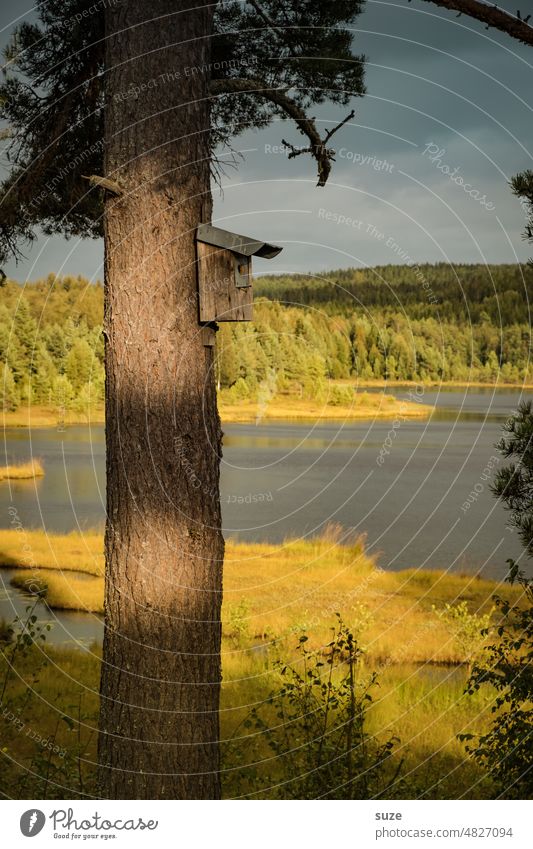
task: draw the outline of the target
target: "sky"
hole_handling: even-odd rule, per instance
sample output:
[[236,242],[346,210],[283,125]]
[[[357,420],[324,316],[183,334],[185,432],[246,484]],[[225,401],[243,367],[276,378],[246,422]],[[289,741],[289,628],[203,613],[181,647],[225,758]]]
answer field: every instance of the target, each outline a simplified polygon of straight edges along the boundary
[[[220,190],[214,186],[214,224],[284,246],[283,252],[273,261],[257,260],[254,273],[320,272],[329,269],[395,263],[450,262],[495,263],[525,261],[533,250],[523,239],[524,211],[508,187],[511,176],[533,166],[531,70],[533,51],[507,36],[420,0],[369,0],[354,29],[354,52],[366,54],[366,95],[347,107],[320,105],[312,111],[323,133],[339,122],[354,106],[357,115],[331,140],[338,154],[327,186],[317,189],[315,162],[305,155],[288,161],[281,139],[300,144],[303,138],[293,126],[277,121],[264,131],[240,135],[233,143],[243,158],[237,171],[228,168]],[[25,261],[5,265],[6,273],[23,282],[51,273],[83,275],[93,280],[102,278],[103,245],[100,241],[42,237],[26,253]],[[18,1],[4,0],[0,21],[0,37],[5,43],[14,20],[33,14]],[[506,1],[498,5],[514,12],[517,4]]]

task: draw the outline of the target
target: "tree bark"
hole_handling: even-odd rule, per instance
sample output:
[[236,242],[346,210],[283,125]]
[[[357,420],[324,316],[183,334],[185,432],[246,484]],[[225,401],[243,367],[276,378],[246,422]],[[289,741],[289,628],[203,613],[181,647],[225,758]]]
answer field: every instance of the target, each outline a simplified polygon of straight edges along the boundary
[[107,492],[105,622],[102,675],[99,751],[101,794],[107,798],[216,798],[220,795],[218,741],[220,670],[220,617],[223,550],[219,493],[220,424],[216,404],[212,348],[204,347],[198,317],[194,232],[199,223],[211,220],[208,76],[213,7],[193,0],[128,0],[106,8],[105,176],[124,192],[119,198],[107,193],[105,208],[105,291]]

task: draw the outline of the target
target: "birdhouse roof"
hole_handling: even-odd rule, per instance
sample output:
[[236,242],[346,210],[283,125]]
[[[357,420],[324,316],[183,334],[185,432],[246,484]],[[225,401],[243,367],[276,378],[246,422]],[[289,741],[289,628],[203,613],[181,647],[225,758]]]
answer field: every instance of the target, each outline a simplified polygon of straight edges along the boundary
[[238,234],[207,224],[202,224],[197,228],[196,237],[197,240],[205,243],[227,249],[245,256],[257,256],[269,259],[273,258],[281,252],[282,248],[250,237]]

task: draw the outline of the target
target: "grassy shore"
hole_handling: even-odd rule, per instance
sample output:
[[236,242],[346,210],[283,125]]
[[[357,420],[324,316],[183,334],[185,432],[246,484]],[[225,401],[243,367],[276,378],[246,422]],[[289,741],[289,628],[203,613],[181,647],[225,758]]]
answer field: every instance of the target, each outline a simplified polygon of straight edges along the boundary
[[[473,576],[414,570],[384,573],[366,553],[363,540],[345,540],[339,529],[332,528],[323,539],[293,540],[279,546],[228,542],[225,569],[222,657],[223,676],[221,714],[224,795],[272,798],[284,794],[284,782],[290,780],[282,751],[274,757],[265,738],[249,720],[252,707],[257,705],[268,722],[276,727],[275,709],[268,704],[269,696],[283,684],[276,661],[299,665],[298,645],[303,634],[309,638],[306,645],[323,653],[338,611],[366,651],[360,673],[365,678],[376,672],[379,681],[368,716],[368,732],[383,741],[393,736],[399,739],[389,766],[392,773],[401,765],[402,782],[398,798],[482,798],[491,796],[490,779],[466,755],[458,733],[483,733],[490,724],[494,693],[488,690],[466,697],[467,663],[482,646],[476,639],[482,622],[493,616],[492,597],[495,590],[509,598],[516,597],[513,590]],[[0,654],[0,684],[9,677],[0,724],[7,758],[0,774],[0,791],[16,798],[64,798],[95,792],[96,733],[98,710],[98,684],[101,650],[96,644],[86,651],[44,645],[24,651],[16,661],[17,674],[11,674]],[[103,588],[100,535],[48,537],[38,531],[19,534],[3,530],[0,543],[4,563],[11,566],[22,560],[16,583],[44,595],[52,606],[101,611]],[[28,550],[46,567],[28,569]],[[46,750],[33,737],[48,741]],[[463,611],[459,617],[448,615],[450,611]]]
[[21,480],[32,479],[44,476],[45,472],[42,464],[38,458],[25,463],[8,465],[0,468],[0,481],[7,480]]
[[26,406],[22,405],[15,410],[1,412],[3,428],[23,427],[28,428],[56,428],[60,431],[68,426],[78,424],[103,424],[105,420],[103,405],[91,409],[90,415],[70,410],[61,411],[56,407],[50,407],[39,405]]
[[533,390],[533,383],[521,382],[509,382],[500,380],[494,381],[449,381],[431,380],[422,382],[405,380],[395,381],[380,379],[356,381],[352,379],[337,379],[332,381],[335,385],[346,386],[351,386],[355,385],[360,389],[369,388],[393,389],[404,387],[413,387],[422,386],[427,389],[450,389],[461,388],[484,389],[490,390],[497,389],[520,389],[525,391],[529,391]]
[[332,420],[384,419],[405,418],[426,418],[433,412],[433,407],[414,401],[398,400],[392,396],[382,393],[359,392],[354,394],[353,403],[336,405],[284,396],[275,398],[264,405],[259,405],[254,401],[245,400],[233,404],[221,399],[219,406],[220,414],[223,422],[234,423],[281,420],[303,420],[307,421]]
[[83,533],[75,532],[64,535],[50,535],[40,530],[12,529],[0,529],[0,567],[18,568],[34,571],[44,570],[48,571],[55,570],[85,573],[89,575],[102,577],[104,573],[103,542],[102,534],[96,531]]
[[[219,408],[222,420],[227,423],[237,423],[254,422],[258,419],[265,420],[336,420],[374,418],[393,418],[400,414],[406,417],[424,418],[431,414],[433,407],[419,402],[401,401],[386,393],[387,389],[418,387],[422,385],[426,389],[519,389],[523,391],[533,391],[533,384],[521,383],[454,381],[431,381],[421,384],[414,381],[395,381],[339,379],[330,382],[330,386],[353,387],[357,389],[352,404],[341,406],[310,401],[287,396],[280,396],[260,405],[255,401],[244,400],[237,403],[231,403],[224,399],[224,391],[219,400]],[[103,424],[105,420],[104,406],[100,405],[91,409],[90,413],[71,411],[59,411],[57,407],[35,406],[20,406],[16,411],[2,411],[3,427],[55,427],[60,428],[77,424]],[[384,390],[381,394],[365,392],[366,388]],[[423,400],[423,392],[418,399]]]
[[[343,420],[373,418],[393,418],[399,415],[406,417],[427,418],[434,408],[421,403],[406,401],[399,401],[392,396],[382,393],[354,392],[354,400],[351,404],[336,405],[286,396],[277,397],[264,404],[259,404],[255,401],[244,401],[237,403],[227,403],[223,393],[219,399],[219,409],[222,421],[228,423],[253,422],[257,420]],[[17,410],[2,412],[3,427],[56,428],[60,431],[68,426],[79,424],[100,424],[105,423],[104,406],[94,407],[88,415],[73,411],[60,412],[57,408],[41,406],[20,406]]]
[[[281,545],[228,542],[226,547],[223,622],[223,636],[237,650],[228,657],[227,664],[237,676],[243,651],[269,652],[273,647],[288,646],[296,633],[308,632],[311,646],[327,644],[332,620],[337,612],[363,639],[369,659],[380,664],[428,663],[433,664],[454,664],[466,662],[471,654],[467,628],[492,611],[492,596],[496,590],[512,598],[513,591],[508,586],[498,587],[494,582],[472,575],[413,569],[391,572],[385,571],[366,553],[362,539],[343,541],[340,529],[332,529],[322,539],[290,540]],[[96,533],[55,536],[36,531],[2,530],[0,534],[0,565],[21,568],[14,580],[15,584],[43,594],[51,608],[103,612],[103,571],[102,536]],[[446,615],[447,605],[453,608],[463,603],[463,612],[457,621]]]

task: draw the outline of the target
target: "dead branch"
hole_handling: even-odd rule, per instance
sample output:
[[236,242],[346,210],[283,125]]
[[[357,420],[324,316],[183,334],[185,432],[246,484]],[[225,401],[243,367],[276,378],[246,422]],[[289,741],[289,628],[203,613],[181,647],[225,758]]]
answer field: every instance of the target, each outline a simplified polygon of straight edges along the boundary
[[82,175],[82,179],[88,180],[91,184],[91,185],[100,187],[118,197],[124,195],[124,190],[115,182],[101,176],[95,175],[88,176]]
[[529,23],[531,14],[523,18],[519,10],[516,16],[493,5],[489,5],[481,0],[424,0],[440,7],[466,15],[486,24],[487,29],[494,28],[506,33],[524,44],[533,45],[533,28]]
[[327,143],[334,133],[356,114],[353,110],[341,123],[334,128],[322,139],[316,127],[314,119],[308,117],[302,108],[292,99],[288,96],[285,88],[269,88],[266,83],[259,80],[235,78],[228,78],[221,80],[213,80],[210,87],[211,95],[216,96],[228,93],[248,93],[263,97],[281,108],[296,124],[301,133],[309,139],[309,146],[301,149],[284,142],[291,150],[289,158],[305,153],[309,153],[315,158],[318,168],[318,187],[325,186],[331,170],[331,163],[334,159],[335,150],[327,147]]

